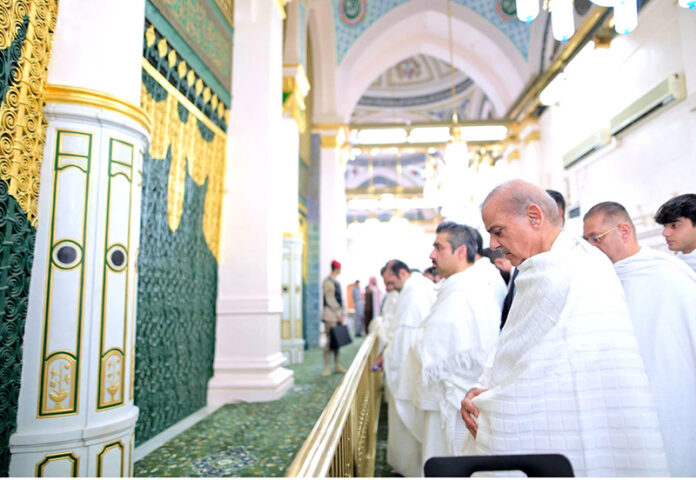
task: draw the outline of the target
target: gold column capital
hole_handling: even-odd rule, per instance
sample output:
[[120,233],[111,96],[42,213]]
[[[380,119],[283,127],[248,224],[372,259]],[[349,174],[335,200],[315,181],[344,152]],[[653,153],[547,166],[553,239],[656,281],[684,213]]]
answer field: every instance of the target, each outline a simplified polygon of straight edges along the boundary
[[107,93],[86,88],[63,85],[47,84],[45,98],[46,103],[60,103],[81,105],[96,108],[106,109],[123,115],[132,119],[144,127],[148,135],[151,135],[152,123],[150,117],[142,108],[125,100]]

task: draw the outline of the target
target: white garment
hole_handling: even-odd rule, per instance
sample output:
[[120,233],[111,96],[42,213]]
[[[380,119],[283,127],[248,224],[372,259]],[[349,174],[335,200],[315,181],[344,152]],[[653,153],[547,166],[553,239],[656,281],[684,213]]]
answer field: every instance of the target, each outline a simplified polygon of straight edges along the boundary
[[482,282],[486,282],[489,286],[498,302],[499,308],[502,309],[503,303],[507,293],[507,286],[498,269],[486,256],[476,260],[473,266],[475,272],[480,278]]
[[379,325],[378,333],[379,343],[379,351],[382,351],[385,347],[392,339],[396,324],[395,320],[396,308],[398,300],[399,292],[395,290],[387,292],[382,309],[382,319]]
[[[400,384],[400,377],[406,356],[421,323],[428,313],[435,299],[434,283],[415,271],[406,281],[398,297],[394,319],[393,336],[384,351],[383,362],[386,383],[391,394],[388,420],[390,424],[400,422],[407,428],[410,434],[394,439],[388,439],[387,451],[388,463],[401,474],[408,477],[422,475],[422,463],[419,457],[416,463],[411,453],[415,448],[420,453],[421,447],[419,439],[422,437],[423,419],[414,406],[406,402],[400,402],[396,400],[407,400],[403,395],[403,388]],[[414,469],[415,464],[419,469]]]
[[480,379],[480,384],[488,390],[473,400],[479,409],[477,438],[466,443],[467,454],[561,453],[569,458],[576,476],[666,476],[667,468],[660,429],[653,398],[640,355],[621,285],[608,258],[588,243],[561,232],[550,250],[527,259],[520,266],[516,283],[517,293],[496,350]]
[[642,357],[655,399],[664,441],[666,456],[671,476],[696,476],[696,273],[672,255],[643,247],[637,254],[613,264],[623,286]]
[[481,375],[488,354],[497,342],[501,310],[488,283],[481,282],[479,274],[473,266],[443,280],[437,292],[437,299],[428,316],[423,322],[405,363],[408,367],[402,372],[401,387],[408,385],[409,399],[418,409],[424,412],[423,443],[423,461],[433,456],[450,456],[454,454],[455,429],[460,428],[462,435],[466,429],[459,412],[461,400]]
[[677,258],[678,258],[687,264],[692,270],[696,271],[696,249],[691,252],[692,253],[686,254],[682,252],[679,252],[676,254]]
[[395,403],[387,384],[384,387],[385,396],[388,404],[388,418],[387,463],[393,467],[397,472],[409,472],[402,474],[406,476],[418,476],[422,470],[423,460],[422,462],[421,444],[404,424],[397,413]]

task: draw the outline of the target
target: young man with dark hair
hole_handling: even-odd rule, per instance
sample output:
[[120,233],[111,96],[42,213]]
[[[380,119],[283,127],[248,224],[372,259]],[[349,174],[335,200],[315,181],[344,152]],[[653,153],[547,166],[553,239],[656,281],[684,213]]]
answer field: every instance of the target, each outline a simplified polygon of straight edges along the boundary
[[655,216],[655,221],[664,227],[662,233],[666,240],[668,247],[671,251],[678,252],[677,257],[686,262],[692,269],[696,271],[696,194],[690,193],[677,196],[664,203],[658,210]]
[[[437,289],[437,298],[428,316],[417,330],[402,369],[400,384],[401,391],[410,392],[411,398],[396,400],[408,404],[404,407],[399,403],[397,409],[402,410],[413,404],[423,419],[422,442],[422,460],[437,456],[454,456],[457,439],[465,436],[465,425],[457,420],[457,413],[461,399],[476,382],[483,370],[487,355],[497,342],[500,307],[492,289],[481,277],[475,263],[477,248],[477,231],[469,226],[450,222],[443,222],[437,228],[430,259],[444,278]],[[503,281],[495,270],[498,281]]]

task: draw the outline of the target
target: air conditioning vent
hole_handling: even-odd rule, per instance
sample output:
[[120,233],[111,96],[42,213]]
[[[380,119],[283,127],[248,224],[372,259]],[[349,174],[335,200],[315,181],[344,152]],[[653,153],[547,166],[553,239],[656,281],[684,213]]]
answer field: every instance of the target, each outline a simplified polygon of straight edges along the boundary
[[611,135],[608,129],[600,129],[563,155],[563,166],[567,168],[586,157],[600,148],[608,144],[611,139]]
[[686,91],[684,79],[684,75],[676,73],[669,76],[659,84],[619,113],[610,120],[610,131],[612,135],[616,135],[631,126],[635,124],[652,113],[673,102],[684,99],[686,95]]

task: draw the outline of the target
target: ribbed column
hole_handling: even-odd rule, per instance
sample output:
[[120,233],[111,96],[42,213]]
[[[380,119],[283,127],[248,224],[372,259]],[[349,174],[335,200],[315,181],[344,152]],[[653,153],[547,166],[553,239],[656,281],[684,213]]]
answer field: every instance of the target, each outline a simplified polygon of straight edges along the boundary
[[38,223],[24,343],[24,358],[16,432],[11,438],[10,476],[131,476],[134,428],[138,413],[133,401],[134,334],[137,276],[136,263],[139,234],[140,164],[149,142],[149,120],[139,106],[142,25],[144,20],[144,1],[126,2],[61,0],[49,69],[45,113],[48,122],[39,196]]
[[276,2],[272,0],[241,0],[235,2],[235,27],[233,99],[228,136],[228,158],[225,195],[223,209],[218,295],[214,375],[208,385],[208,404],[218,405],[236,401],[265,401],[280,398],[293,384],[292,372],[284,368],[285,358],[281,351],[281,315],[283,307],[281,292],[282,236],[283,232],[282,202],[287,201],[281,194],[284,155],[282,151],[282,17]]

